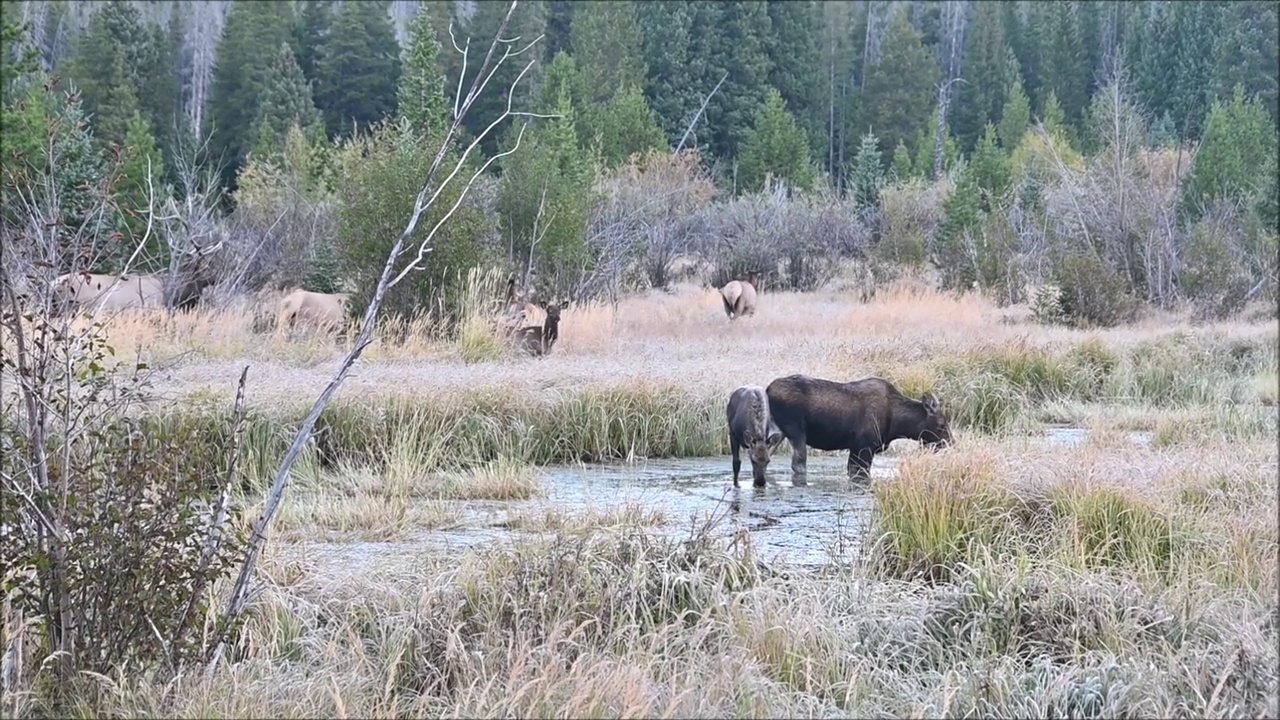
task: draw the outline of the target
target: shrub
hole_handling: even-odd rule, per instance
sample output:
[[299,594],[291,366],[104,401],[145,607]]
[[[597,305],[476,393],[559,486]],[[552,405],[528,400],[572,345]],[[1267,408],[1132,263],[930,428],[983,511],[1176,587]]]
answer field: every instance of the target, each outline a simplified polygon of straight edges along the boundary
[[1061,290],[1061,306],[1064,315],[1075,322],[1100,326],[1112,326],[1131,320],[1138,308],[1127,291],[1125,280],[1094,253],[1086,249],[1066,253],[1058,261],[1052,272],[1053,281]]
[[[378,124],[370,133],[353,138],[344,145],[339,154],[342,202],[339,214],[339,252],[343,269],[354,285],[349,312],[355,316],[363,315],[377,283],[389,250],[404,229],[439,143],[419,136],[404,122]],[[384,314],[412,318],[439,307],[442,329],[451,330],[457,322],[457,286],[467,270],[483,264],[491,257],[483,241],[495,223],[469,197],[435,234],[420,269],[412,273],[387,293],[382,307]],[[419,246],[462,193],[463,182],[450,183],[429,210],[424,212],[407,246]],[[434,182],[441,183],[456,162],[456,154],[448,153]],[[413,259],[407,256],[396,265],[398,270]],[[459,174],[473,172],[464,167]]]

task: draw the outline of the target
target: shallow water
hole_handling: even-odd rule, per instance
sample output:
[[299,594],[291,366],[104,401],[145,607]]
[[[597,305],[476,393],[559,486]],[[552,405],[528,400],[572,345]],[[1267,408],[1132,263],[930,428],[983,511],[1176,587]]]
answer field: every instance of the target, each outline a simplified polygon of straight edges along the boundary
[[[749,462],[745,460],[739,488],[732,487],[729,456],[641,461],[630,464],[602,464],[542,467],[542,496],[520,501],[460,501],[464,519],[461,527],[444,530],[422,530],[399,542],[305,543],[294,549],[312,558],[351,572],[375,564],[386,569],[408,567],[414,557],[427,553],[451,553],[473,546],[511,542],[552,531],[537,519],[550,511],[567,516],[585,512],[606,513],[628,504],[648,511],[666,521],[651,528],[676,538],[688,537],[692,529],[716,517],[715,534],[726,536],[746,530],[761,561],[808,567],[851,561],[865,546],[873,502],[871,483],[851,481],[846,472],[847,453],[809,453],[807,478],[803,484],[792,482],[788,451],[777,452],[769,466],[766,488],[752,488]],[[872,483],[893,478],[901,458],[892,451],[875,456],[871,471]],[[1061,427],[1044,430],[1046,444],[1076,444],[1088,438],[1086,429]],[[1129,433],[1130,441],[1140,445],[1150,441],[1149,433]]]

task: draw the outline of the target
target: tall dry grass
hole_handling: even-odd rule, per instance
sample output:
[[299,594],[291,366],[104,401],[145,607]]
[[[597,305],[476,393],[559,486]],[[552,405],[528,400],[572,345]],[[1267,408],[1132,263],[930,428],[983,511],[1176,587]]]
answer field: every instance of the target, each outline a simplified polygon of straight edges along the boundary
[[[86,685],[84,714],[142,716],[717,717],[738,716],[1044,716],[1275,717],[1277,680],[1277,325],[1272,315],[1199,326],[1183,315],[1156,314],[1128,327],[1091,331],[1026,324],[1024,309],[999,309],[978,295],[946,295],[906,281],[862,304],[849,292],[763,293],[756,317],[727,322],[715,292],[695,287],[565,311],[555,351],[537,361],[490,342],[485,299],[497,277],[475,275],[468,307],[477,308],[456,338],[434,336],[426,319],[387,327],[322,421],[320,433],[300,463],[260,571],[263,588],[230,660],[214,669],[95,678]],[[448,550],[422,541],[449,532],[477,532],[471,518],[488,506],[536,497],[548,487],[536,466],[548,463],[725,453],[723,403],[731,387],[795,372],[845,379],[882,373],[912,395],[934,389],[951,415],[958,442],[945,452],[904,455],[892,480],[876,481],[869,544],[812,573],[768,565],[754,552],[749,532],[731,533],[703,517],[685,539],[670,539],[670,526],[686,521],[655,505],[518,510],[471,550]],[[166,319],[121,316],[109,328],[118,351],[173,365],[162,386],[176,401],[148,418],[157,433],[180,423],[196,426],[190,460],[203,463],[226,439],[227,401],[235,373],[247,362],[252,410],[243,435],[238,515],[249,519],[259,510],[262,488],[307,400],[327,380],[344,340],[253,332],[253,311],[233,308]],[[1047,445],[1025,431],[1064,421],[1089,431],[1081,443]],[[17,698],[19,714],[41,714],[38,695]]]

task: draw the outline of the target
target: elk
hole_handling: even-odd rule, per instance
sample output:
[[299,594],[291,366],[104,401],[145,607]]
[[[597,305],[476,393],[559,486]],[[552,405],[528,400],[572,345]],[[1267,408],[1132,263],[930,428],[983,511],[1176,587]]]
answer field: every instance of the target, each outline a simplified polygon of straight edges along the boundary
[[754,315],[756,310],[757,298],[756,286],[758,282],[759,275],[758,271],[749,271],[747,275],[747,280],[732,280],[719,290],[726,314],[731,321],[740,317]]

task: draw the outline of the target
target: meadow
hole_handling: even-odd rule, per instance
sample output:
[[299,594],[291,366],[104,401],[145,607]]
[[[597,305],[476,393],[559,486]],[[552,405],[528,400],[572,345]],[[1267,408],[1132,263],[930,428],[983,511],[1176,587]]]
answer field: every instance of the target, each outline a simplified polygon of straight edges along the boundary
[[[208,672],[97,678],[92,714],[181,717],[676,717],[779,716],[934,717],[1275,717],[1280,714],[1277,493],[1277,323],[1273,308],[1251,307],[1232,320],[1202,324],[1183,314],[1149,311],[1133,324],[1095,331],[1035,324],[1026,306],[998,307],[978,293],[942,294],[925,282],[901,281],[863,302],[853,289],[762,293],[757,315],[729,323],[714,290],[691,285],[564,311],[554,352],[537,360],[503,349],[477,310],[456,339],[431,337],[429,319],[384,329],[326,412],[272,528],[249,617],[228,659]],[[936,391],[957,439],[939,454],[899,441],[886,453],[893,465],[865,484],[825,482],[871,507],[856,530],[819,565],[792,565],[756,547],[751,529],[730,522],[740,503],[707,499],[691,513],[635,499],[600,505],[540,502],[564,465],[644,465],[649,459],[722,457],[723,475],[698,481],[733,501],[792,490],[786,442],[774,454],[768,489],[731,489],[724,405],[732,388],[795,373],[845,380],[880,374],[913,396]],[[337,366],[344,340],[267,330],[247,303],[161,319],[143,312],[113,319],[107,332],[118,357],[138,357],[157,367],[157,426],[190,432],[193,462],[225,444],[236,378],[249,365],[237,514],[250,523],[296,423]],[[1079,443],[1045,443],[1051,427],[1081,428]],[[769,531],[785,544],[787,523]],[[472,534],[474,543],[438,542]]]

